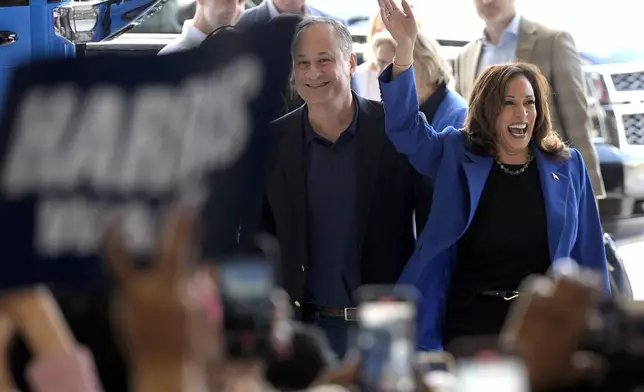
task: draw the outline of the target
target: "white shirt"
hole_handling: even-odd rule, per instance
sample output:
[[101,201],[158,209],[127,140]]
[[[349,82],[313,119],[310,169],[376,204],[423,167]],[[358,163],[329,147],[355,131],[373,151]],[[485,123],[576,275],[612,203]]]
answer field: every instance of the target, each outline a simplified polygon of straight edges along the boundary
[[356,68],[356,71],[354,76],[356,84],[356,92],[362,97],[380,102],[381,100],[380,88],[378,78],[378,74],[369,61],[365,61]]
[[163,55],[186,50],[199,46],[205,39],[208,35],[198,30],[194,25],[194,19],[185,20],[180,36],[178,37],[169,44],[159,51],[158,55]]
[[483,45],[482,52],[477,71],[477,75],[480,74],[483,69],[490,65],[505,64],[514,62],[516,58],[516,51],[518,44],[518,39],[520,24],[520,15],[517,13],[502,34],[501,39],[498,45],[494,45],[488,40],[485,31],[481,40]]

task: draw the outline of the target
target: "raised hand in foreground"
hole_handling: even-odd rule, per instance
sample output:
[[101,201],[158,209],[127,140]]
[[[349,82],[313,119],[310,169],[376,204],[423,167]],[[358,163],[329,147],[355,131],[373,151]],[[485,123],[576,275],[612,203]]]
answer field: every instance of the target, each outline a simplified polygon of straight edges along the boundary
[[24,337],[34,357],[27,369],[27,379],[31,388],[35,392],[97,392],[102,389],[95,370],[93,358],[90,351],[78,345],[50,291],[44,286],[24,288],[10,292],[3,292],[0,296],[0,314],[7,315],[7,320],[4,325],[5,343],[12,337],[13,328]]
[[114,225],[108,229],[106,240],[106,262],[119,280],[121,289],[115,304],[113,318],[125,344],[133,377],[133,390],[137,392],[178,392],[184,390],[186,381],[191,379],[198,383],[202,382],[200,369],[191,362],[191,346],[188,341],[190,333],[190,315],[185,302],[186,286],[192,270],[187,265],[194,260],[196,225],[196,216],[191,210],[178,208],[170,212],[167,216],[157,254],[147,268],[139,269],[126,249],[120,227]]

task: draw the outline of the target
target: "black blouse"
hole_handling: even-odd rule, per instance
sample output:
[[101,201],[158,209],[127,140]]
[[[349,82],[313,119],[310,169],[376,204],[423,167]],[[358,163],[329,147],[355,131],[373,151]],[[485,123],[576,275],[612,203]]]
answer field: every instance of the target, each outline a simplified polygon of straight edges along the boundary
[[[551,264],[549,253],[545,206],[536,162],[532,161],[523,173],[516,175],[507,174],[495,163],[488,178],[471,224],[457,244],[458,253],[457,262],[453,272],[447,298],[445,324],[443,334],[445,343],[455,336],[499,333],[511,303],[502,298],[483,295],[481,291],[498,290],[515,290],[527,275],[545,273]],[[522,166],[505,165],[513,170]]]

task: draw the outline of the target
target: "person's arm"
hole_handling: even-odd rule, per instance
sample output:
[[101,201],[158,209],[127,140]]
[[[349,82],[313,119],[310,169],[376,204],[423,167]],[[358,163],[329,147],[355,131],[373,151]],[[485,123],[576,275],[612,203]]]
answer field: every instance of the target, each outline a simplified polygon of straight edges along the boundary
[[77,348],[69,352],[63,352],[38,359],[31,363],[27,370],[27,376],[30,386],[34,392],[96,392],[103,391],[97,376],[92,355],[90,351],[84,348]]
[[603,238],[603,233],[597,205],[592,191],[590,178],[582,157],[578,150],[572,149],[573,157],[570,159],[575,159],[575,155],[579,166],[580,180],[580,191],[578,205],[578,220],[577,235],[574,247],[573,246],[571,257],[582,266],[593,270],[601,274],[602,278],[602,282],[606,293],[611,293],[610,284]]
[[[415,172],[411,175],[414,183],[415,219],[415,225],[417,238],[423,230],[428,219],[429,213],[431,209],[430,205],[433,192],[433,184],[423,176],[419,174],[417,170],[411,169]],[[437,129],[442,129],[451,126],[457,129],[463,128],[467,113],[467,107],[455,105],[446,113],[442,114],[440,118],[435,117],[433,122]]]
[[193,346],[187,343],[186,337],[191,337],[191,310],[183,290],[187,290],[186,279],[194,271],[189,269],[194,257],[197,216],[192,209],[180,206],[168,212],[157,252],[150,266],[143,271],[137,269],[125,244],[120,227],[116,221],[107,231],[105,243],[105,261],[119,284],[119,291],[114,303],[115,329],[121,336],[126,347],[132,375],[132,391],[137,392],[181,392],[196,389],[188,387],[188,383],[203,384],[203,366],[193,360]]
[[591,124],[587,110],[588,106],[584,86],[584,78],[580,58],[574,40],[570,34],[565,32],[560,32],[554,39],[552,69],[553,75],[552,86],[556,108],[561,122],[559,131],[566,137],[573,147],[580,151],[584,159],[589,172],[593,191],[597,198],[605,198],[605,191],[596,153],[591,136]]
[[25,338],[35,357],[47,357],[73,351],[76,347],[76,341],[54,298],[49,290],[45,287],[36,287],[10,293],[4,294],[1,302],[3,308],[11,319],[16,327]]
[[12,293],[5,293],[0,300],[0,305],[10,318],[12,324],[16,326],[16,330],[24,336],[34,356],[33,362],[29,365],[27,377],[31,387],[36,392],[97,392],[102,390],[95,369],[91,353],[78,345],[57,304],[50,291],[44,287],[28,288]]
[[190,372],[188,366],[184,361],[180,361],[162,364],[163,363],[146,363],[143,361],[137,361],[131,369],[132,373],[132,383],[131,387],[133,392],[182,392],[192,390],[188,386],[191,379],[198,384],[203,382],[202,375],[198,372]]
[[413,13],[407,1],[402,1],[402,10],[391,0],[379,0],[383,21],[387,29],[397,43],[395,53],[394,62],[383,71],[379,78],[380,89],[385,111],[385,130],[389,139],[398,151],[407,156],[410,162],[419,173],[431,178],[434,174],[443,149],[443,137],[447,133],[439,133],[427,123],[425,116],[419,109],[419,105],[413,67],[413,51],[418,29]]
[[389,139],[399,152],[406,155],[413,167],[421,174],[430,178],[434,177],[435,171],[443,152],[444,136],[450,132],[438,132],[428,124],[424,115],[419,109],[413,70],[413,66],[393,81],[387,82],[391,77],[393,65],[389,65],[383,72],[380,78],[380,86],[385,112],[385,130]]

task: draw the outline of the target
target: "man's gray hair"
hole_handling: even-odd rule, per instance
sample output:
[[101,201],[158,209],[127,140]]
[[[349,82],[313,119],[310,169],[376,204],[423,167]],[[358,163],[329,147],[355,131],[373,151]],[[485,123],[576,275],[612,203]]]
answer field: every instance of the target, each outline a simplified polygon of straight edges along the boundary
[[294,60],[296,56],[296,52],[302,33],[310,27],[316,25],[323,24],[330,25],[335,32],[339,40],[340,49],[345,59],[348,59],[353,52],[353,42],[351,34],[345,25],[336,19],[330,17],[316,16],[307,16],[297,25],[291,47],[291,53]]

